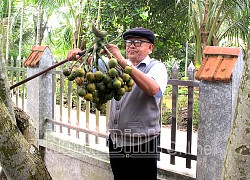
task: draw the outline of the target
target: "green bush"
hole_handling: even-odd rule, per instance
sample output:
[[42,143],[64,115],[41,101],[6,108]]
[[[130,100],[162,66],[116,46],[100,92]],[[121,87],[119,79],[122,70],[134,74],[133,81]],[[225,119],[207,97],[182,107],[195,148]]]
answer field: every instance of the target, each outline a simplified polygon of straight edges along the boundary
[[[185,127],[186,125],[187,118],[188,104],[188,88],[186,87],[179,87],[178,91],[178,95],[177,114],[177,127]],[[163,125],[167,125],[171,124],[172,114],[172,109],[168,107],[167,106],[167,101],[170,100],[171,102],[172,98],[172,87],[173,86],[169,85],[164,93],[162,108],[162,123]],[[193,114],[193,128],[196,129],[198,128],[199,108],[198,98],[199,96],[199,92],[196,88],[194,91],[194,95]]]

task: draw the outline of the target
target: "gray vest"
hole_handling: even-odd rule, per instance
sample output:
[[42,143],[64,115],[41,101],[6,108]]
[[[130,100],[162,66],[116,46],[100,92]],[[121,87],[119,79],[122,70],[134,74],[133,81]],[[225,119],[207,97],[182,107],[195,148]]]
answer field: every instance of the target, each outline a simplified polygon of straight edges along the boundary
[[[108,126],[111,134],[115,134],[119,136],[122,136],[126,138],[131,137],[153,137],[159,134],[160,130],[160,123],[159,125],[160,117],[160,105],[154,96],[150,96],[145,93],[135,84],[133,85],[132,91],[125,94],[119,102],[113,99],[111,101],[110,114]],[[137,68],[141,71],[145,73],[149,72],[150,69],[157,63],[162,63],[159,61],[152,58],[150,62],[147,67],[144,63],[140,64]]]

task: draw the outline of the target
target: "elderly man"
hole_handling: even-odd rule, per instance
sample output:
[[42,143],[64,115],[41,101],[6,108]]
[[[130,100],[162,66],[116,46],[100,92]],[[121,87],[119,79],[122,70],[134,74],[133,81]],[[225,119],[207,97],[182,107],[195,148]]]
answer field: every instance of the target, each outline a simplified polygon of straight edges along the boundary
[[[157,136],[159,136],[161,128],[159,123],[160,117],[160,100],[166,88],[168,77],[165,65],[161,62],[148,56],[153,51],[155,39],[154,33],[149,29],[138,27],[126,31],[123,35],[126,47],[126,54],[127,58],[124,57],[117,46],[112,44],[107,45],[107,49],[117,60],[122,67],[131,66],[132,72],[130,75],[133,79],[135,83],[131,92],[127,93],[118,101],[114,99],[111,100],[110,116],[108,126],[110,134],[108,141],[109,145],[110,164],[114,175],[114,180],[129,180],[133,179],[150,180],[157,179],[157,156],[159,155],[157,151]],[[78,50],[73,50],[68,53],[68,58],[76,57]]]

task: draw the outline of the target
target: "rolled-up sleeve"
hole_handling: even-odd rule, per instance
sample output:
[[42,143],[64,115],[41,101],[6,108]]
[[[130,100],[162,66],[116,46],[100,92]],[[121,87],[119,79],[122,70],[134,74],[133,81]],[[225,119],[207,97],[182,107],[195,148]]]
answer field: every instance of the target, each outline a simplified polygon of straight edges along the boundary
[[154,65],[147,74],[148,76],[152,78],[157,82],[160,87],[160,89],[154,97],[159,98],[162,96],[165,91],[167,85],[168,79],[168,74],[166,66],[162,63],[158,63]]

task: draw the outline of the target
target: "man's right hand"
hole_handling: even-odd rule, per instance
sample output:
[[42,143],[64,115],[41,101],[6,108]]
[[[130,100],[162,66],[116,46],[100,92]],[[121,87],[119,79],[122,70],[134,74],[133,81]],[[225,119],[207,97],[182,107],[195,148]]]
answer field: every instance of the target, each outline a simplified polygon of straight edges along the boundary
[[83,51],[78,48],[73,48],[75,49],[71,49],[67,54],[67,55],[66,59],[70,61],[77,61],[75,60],[79,59],[80,55],[79,57],[78,53]]
[[[67,60],[71,61],[75,61],[79,59],[80,57],[81,56],[77,53],[82,52],[84,52],[80,49],[76,48],[75,49],[71,49],[67,54]],[[93,59],[91,55],[90,54],[87,60],[87,64],[90,64]],[[83,62],[84,58],[82,58],[78,61],[81,63]]]

